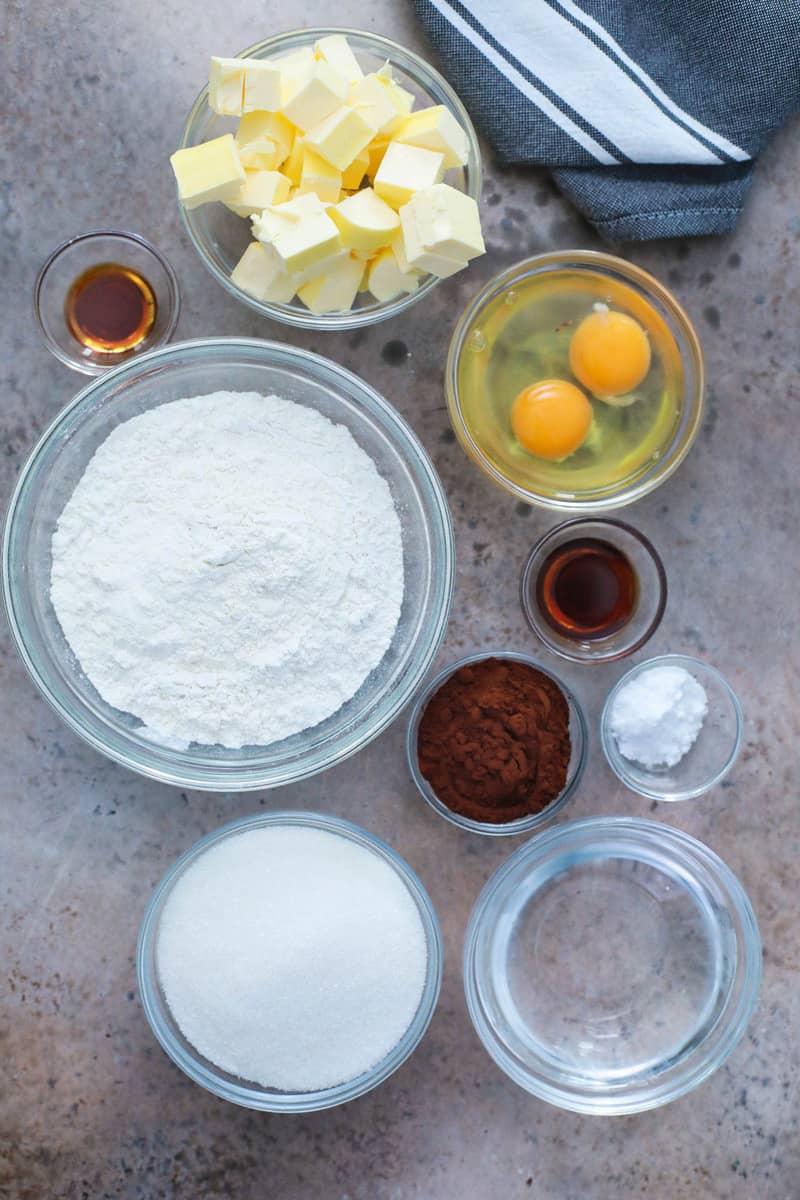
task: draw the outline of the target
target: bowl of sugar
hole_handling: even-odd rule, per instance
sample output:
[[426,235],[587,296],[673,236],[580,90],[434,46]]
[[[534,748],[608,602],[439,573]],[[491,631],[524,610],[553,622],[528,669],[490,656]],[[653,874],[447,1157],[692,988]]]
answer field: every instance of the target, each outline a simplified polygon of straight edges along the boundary
[[436,655],[447,624],[454,581],[453,529],[442,485],[417,436],[389,403],[358,377],[328,359],[288,345],[238,338],[216,338],[173,344],[108,372],[88,386],[53,420],[21,472],[6,522],[3,555],[4,598],[11,628],[23,661],[43,695],[72,729],[97,749],[129,768],[172,785],[221,791],[262,789],[304,778],[352,755],[388,726],[413,695]]
[[164,1051],[192,1080],[223,1099],[255,1110],[302,1113],[328,1108],[356,1098],[380,1084],[411,1055],[425,1033],[437,1003],[442,975],[442,941],[435,911],[418,877],[389,846],[359,827],[341,819],[314,813],[278,812],[238,820],[203,838],[172,865],[154,892],[143,919],[137,947],[137,975],[145,1016]]

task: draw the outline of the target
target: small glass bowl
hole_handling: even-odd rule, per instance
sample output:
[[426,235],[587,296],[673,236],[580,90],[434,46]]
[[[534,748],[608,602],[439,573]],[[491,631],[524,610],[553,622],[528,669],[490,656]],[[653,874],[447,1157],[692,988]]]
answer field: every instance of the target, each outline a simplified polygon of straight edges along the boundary
[[[442,817],[463,829],[488,836],[509,836],[529,833],[549,822],[561,811],[578,786],[586,764],[587,748],[587,727],[581,707],[570,689],[555,675],[530,656],[512,651],[497,650],[480,652],[461,658],[435,675],[414,703],[407,730],[406,746],[408,766],[413,780],[423,798]],[[541,811],[506,823],[495,823],[476,821],[451,810],[436,794],[420,770],[417,751],[419,726],[428,702],[444,683],[460,668],[490,658],[511,660],[527,664],[550,678],[562,692],[568,704],[571,754],[566,783],[562,792]]]
[[[608,662],[623,658],[639,649],[648,641],[659,625],[665,609],[667,594],[667,579],[661,559],[648,539],[630,525],[617,520],[576,518],[551,530],[533,547],[521,573],[520,598],[523,612],[532,631],[547,648],[560,657],[577,662]],[[583,538],[591,538],[608,543],[625,555],[634,569],[638,584],[636,604],[631,616],[622,628],[606,637],[594,639],[572,639],[561,634],[547,620],[538,602],[536,587],[539,573],[549,556],[564,543]]]
[[[652,658],[636,665],[623,675],[608,695],[602,711],[600,727],[602,747],[609,765],[623,783],[638,794],[659,801],[678,801],[696,798],[704,794],[720,782],[733,766],[742,744],[744,720],[740,703],[734,691],[725,679],[714,667],[695,658],[677,654],[670,654]],[[708,711],[695,743],[675,767],[648,768],[624,757],[620,752],[610,727],[612,706],[620,689],[633,679],[654,666],[676,666],[687,670],[705,689],[708,699]]]
[[[404,311],[427,295],[440,282],[436,276],[425,276],[415,292],[380,303],[364,292],[358,296],[354,310],[317,315],[310,312],[298,299],[286,304],[259,301],[236,286],[230,276],[252,238],[250,223],[229,211],[222,203],[209,203],[187,211],[178,200],[186,230],[205,267],[230,294],[264,316],[294,326],[319,330],[348,330],[383,321]],[[447,173],[445,180],[480,202],[482,179],[480,148],[472,122],[458,95],[444,78],[422,58],[385,37],[370,32],[332,27],[302,29],[273,36],[240,52],[237,57],[268,59],[299,49],[331,34],[343,34],[366,71],[376,71],[388,61],[400,86],[414,94],[417,108],[444,104],[465,131],[469,145],[467,165]],[[186,148],[236,130],[236,119],[215,114],[208,105],[208,88],[204,85],[189,113],[178,149]]]
[[[169,263],[153,245],[139,235],[130,232],[100,229],[86,232],[65,241],[52,252],[38,274],[34,289],[34,308],[36,317],[48,348],[54,356],[67,366],[86,375],[97,376],[169,341],[175,331],[180,311],[179,287],[176,275]],[[137,345],[120,353],[106,353],[82,345],[69,329],[65,314],[65,305],[71,284],[87,270],[104,263],[113,263],[133,270],[142,276],[150,286],[156,298],[156,314],[153,326],[145,338]]]
[[[526,503],[563,512],[597,512],[627,505],[652,492],[674,473],[692,447],[703,419],[704,369],[699,339],[688,317],[671,292],[647,272],[627,261],[602,252],[581,250],[551,252],[523,260],[490,280],[469,304],[457,322],[450,345],[445,371],[445,392],[450,419],[461,446],[483,473],[517,499]],[[512,305],[520,290],[529,280],[565,271],[606,279],[610,284],[626,286],[651,308],[673,336],[680,356],[683,374],[683,392],[678,398],[678,414],[669,440],[646,462],[622,480],[573,492],[556,483],[526,484],[511,476],[487,445],[475,434],[467,418],[460,393],[460,373],[465,354],[481,353],[487,345],[480,329],[487,310],[500,296]]]
[[547,829],[520,848],[491,876],[475,904],[466,932],[463,971],[467,1005],[477,1034],[493,1060],[517,1085],[549,1103],[574,1112],[602,1115],[626,1114],[656,1108],[690,1091],[718,1069],[741,1039],[757,1004],[761,973],[761,942],[753,908],[738,879],[713,851],[689,835],[653,820],[596,816]]
[[[384,1081],[412,1054],[424,1036],[437,1005],[441,985],[443,950],[437,914],[420,880],[404,860],[384,842],[358,826],[340,818],[315,813],[283,811],[242,818],[210,833],[185,852],[167,871],[151,897],[142,921],[137,944],[137,980],[144,1012],[152,1032],[166,1053],[188,1077],[220,1098],[254,1110],[289,1113],[305,1113],[329,1108],[359,1097]],[[169,1008],[157,977],[156,957],[160,918],[173,887],[184,872],[207,850],[228,838],[264,826],[296,826],[331,832],[373,852],[393,869],[409,891],[422,921],[427,949],[426,977],[416,1014],[402,1038],[388,1055],[366,1072],[342,1084],[317,1091],[290,1093],[263,1087],[226,1072],[200,1054],[182,1034]]]

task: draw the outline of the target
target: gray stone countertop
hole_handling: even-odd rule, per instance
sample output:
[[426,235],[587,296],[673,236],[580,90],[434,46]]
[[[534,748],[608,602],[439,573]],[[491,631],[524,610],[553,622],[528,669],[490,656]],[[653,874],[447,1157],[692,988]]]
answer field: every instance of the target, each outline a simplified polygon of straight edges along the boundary
[[[800,1195],[797,882],[800,841],[798,798],[798,440],[800,436],[798,124],[780,134],[764,157],[743,221],[733,237],[622,248],[672,287],[696,323],[708,362],[708,407],[699,441],[676,477],[626,514],[653,539],[665,559],[671,591],[665,619],[645,653],[682,651],[708,658],[730,678],[746,709],[745,749],[726,785],[686,805],[652,805],[623,788],[603,762],[597,726],[602,699],[625,667],[562,670],[583,701],[591,727],[590,767],[565,816],[640,813],[677,826],[708,842],[737,873],[753,900],[765,943],[761,1004],[743,1041],[722,1069],[692,1094],[662,1110],[625,1118],[597,1119],[561,1112],[520,1091],[490,1062],[469,1025],[460,978],[461,943],[469,910],[483,883],[519,840],[480,839],[451,827],[422,805],[405,771],[402,718],[365,752],[311,781],[273,793],[222,795],[180,792],[137,777],[94,753],[66,729],[35,692],[3,626],[0,636],[1,893],[0,924],[0,1195],[13,1200],[174,1200],[412,1200],[619,1200],[796,1200]],[[136,229],[161,247],[178,271],[184,301],[178,337],[233,333],[278,338],[330,355],[366,378],[408,417],[428,448],[447,488],[457,531],[458,589],[441,663],[474,648],[502,645],[538,652],[519,611],[516,583],[525,552],[553,519],[516,504],[482,478],[453,441],[442,399],[443,362],[455,315],[490,274],[533,252],[599,244],[540,171],[497,170],[488,156],[485,195],[488,255],[401,318],[349,335],[309,335],[264,322],[224,293],[205,272],[181,230],[166,162],[213,52],[230,53],[298,20],[286,1],[215,8],[186,1],[118,6],[87,0],[38,7],[11,0],[3,79],[2,267],[7,307],[0,364],[0,495],[5,502],[35,438],[83,382],[49,356],[33,324],[30,297],[37,268],[60,239],[98,225]],[[263,1116],[223,1103],[192,1084],[166,1058],[149,1033],[135,990],[133,946],[150,890],[175,857],[204,833],[233,818],[276,805],[332,811],[362,824],[390,842],[417,869],[442,917],[446,962],[442,998],[430,1029],[415,1055],[382,1087],[350,1105],[310,1117]],[[308,1],[301,12],[307,26],[329,21],[374,29],[425,52],[409,4]]]

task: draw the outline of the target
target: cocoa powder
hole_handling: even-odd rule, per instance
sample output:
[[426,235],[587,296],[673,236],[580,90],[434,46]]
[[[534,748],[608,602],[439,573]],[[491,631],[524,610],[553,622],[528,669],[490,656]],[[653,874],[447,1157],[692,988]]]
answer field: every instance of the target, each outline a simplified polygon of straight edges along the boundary
[[462,667],[449,677],[428,702],[420,722],[417,749],[420,771],[441,801],[453,811],[473,820],[499,824],[540,812],[558,796],[565,786],[571,751],[568,702],[558,685],[548,676],[526,663],[511,659],[487,658]]

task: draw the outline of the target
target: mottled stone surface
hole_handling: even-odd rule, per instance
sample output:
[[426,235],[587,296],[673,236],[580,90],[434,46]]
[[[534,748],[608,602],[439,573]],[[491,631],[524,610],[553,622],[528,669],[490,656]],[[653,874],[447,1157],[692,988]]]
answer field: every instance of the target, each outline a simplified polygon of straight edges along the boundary
[[[667,614],[648,651],[684,651],[705,656],[729,675],[748,713],[744,753],[725,786],[689,806],[652,806],[620,787],[603,762],[596,730],[601,701],[623,667],[563,671],[584,702],[592,730],[589,771],[567,814],[647,814],[696,834],[728,860],[751,894],[765,939],[762,1003],[745,1039],[722,1070],[687,1098],[655,1113],[603,1121],[562,1113],[517,1090],[484,1055],[467,1019],[460,978],[460,946],[470,906],[487,876],[512,849],[511,841],[470,838],[422,806],[405,772],[402,720],[359,757],[305,784],[254,796],[186,794],[139,779],[98,756],[65,729],[31,687],[4,627],[0,639],[0,763],[2,774],[0,889],[0,1195],[16,1200],[124,1198],[422,1200],[619,1200],[796,1200],[800,1195],[800,1145],[797,1134],[800,935],[796,919],[800,823],[797,795],[797,447],[800,434],[798,125],[781,135],[766,155],[741,228],[732,238],[631,249],[630,256],[670,283],[697,323],[707,354],[710,404],[698,445],[675,479],[628,514],[660,547],[671,579]],[[166,162],[213,50],[229,53],[297,20],[289,5],[107,4],[86,0],[39,8],[11,0],[5,71],[2,274],[6,293],[0,399],[0,494],[5,501],[34,439],[82,382],[48,356],[32,322],[30,292],[42,258],[62,238],[95,225],[129,226],[156,241],[179,271],[184,301],[179,336],[234,333],[276,337],[329,354],[365,376],[411,419],[442,472],[458,531],[458,582],[453,617],[441,662],[475,647],[503,645],[535,650],[517,605],[517,578],[524,554],[551,519],[516,505],[481,479],[452,440],[440,386],[449,332],[459,308],[490,274],[532,251],[597,244],[541,173],[488,170],[485,210],[490,254],[403,318],[343,336],[305,335],[261,321],[225,294],[204,272],[181,230]],[[389,840],[417,868],[442,916],[447,964],[441,1002],[428,1035],[413,1058],[378,1091],[338,1111],[296,1119],[257,1115],[213,1099],[180,1075],[150,1037],[135,991],[133,945],[148,893],[171,861],[203,832],[261,806],[321,808],[352,818]],[[307,25],[330,19],[380,30],[421,49],[409,4],[310,1],[301,11]]]

